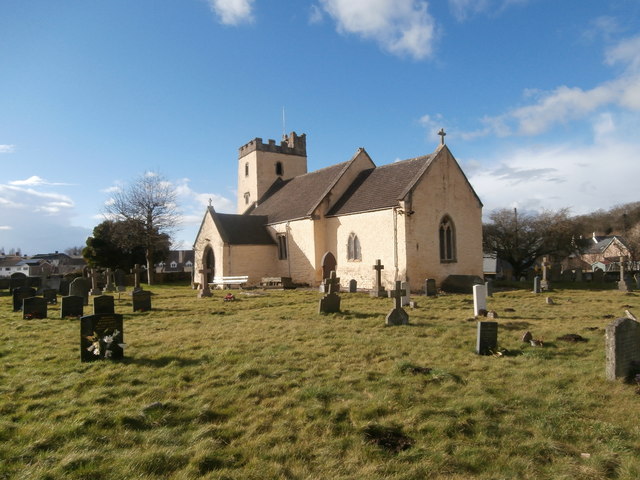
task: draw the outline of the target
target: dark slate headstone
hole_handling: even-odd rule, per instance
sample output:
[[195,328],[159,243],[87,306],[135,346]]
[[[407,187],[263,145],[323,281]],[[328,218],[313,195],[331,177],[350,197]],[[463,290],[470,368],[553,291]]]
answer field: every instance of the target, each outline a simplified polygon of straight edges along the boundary
[[23,319],[40,319],[47,318],[47,301],[41,297],[37,297],[34,296],[23,299]]
[[625,378],[634,373],[634,363],[640,362],[640,323],[629,318],[620,318],[607,325],[605,333],[606,367],[606,378],[609,380],[614,380],[621,377]]
[[5,290],[10,288],[10,278],[6,277],[1,277],[0,280],[0,290]]
[[140,290],[132,293],[133,309],[134,312],[139,311],[146,311],[151,310],[151,291]]
[[78,296],[63,296],[61,300],[61,318],[72,317],[79,317],[83,316],[83,310],[84,302],[82,297]]
[[491,355],[497,349],[497,341],[498,323],[496,322],[482,321],[477,323],[477,332],[476,353],[480,355]]
[[431,278],[425,280],[425,295],[428,296],[437,296],[437,292],[436,283],[435,279]]
[[82,277],[78,277],[71,282],[69,289],[69,296],[79,296],[83,298],[84,305],[88,305],[90,285],[88,280]]
[[126,290],[126,272],[120,269],[117,269],[114,273],[114,278],[116,286],[117,291],[121,292]]
[[93,311],[94,315],[101,314],[111,314],[115,313],[114,301],[114,297],[109,295],[101,295],[93,297]]
[[356,293],[357,291],[357,282],[355,279],[351,279],[349,282],[349,293]]
[[16,273],[12,274],[10,278],[10,286],[9,288],[11,292],[15,289],[20,287],[24,287],[28,286],[28,280],[26,275],[17,271]]
[[43,283],[43,289],[55,289],[57,293],[58,291],[59,293],[62,277],[58,276],[49,276]]
[[66,276],[61,279],[59,290],[60,295],[64,296],[68,296],[69,294],[69,290],[70,284],[74,278],[69,276]]
[[102,359],[106,359],[117,360],[123,358],[124,339],[123,334],[123,315],[119,314],[100,314],[84,316],[80,319],[81,328],[80,337],[80,343],[81,361],[86,362]]
[[42,284],[42,278],[40,277],[27,277],[27,285],[34,288],[38,289],[41,288]]
[[450,275],[442,282],[441,288],[443,291],[453,293],[464,293],[471,294],[473,291],[473,286],[479,284],[484,284],[483,279],[477,276],[471,275]]
[[52,305],[57,304],[57,289],[49,288],[47,288],[42,291],[43,298],[47,301],[48,304]]
[[34,297],[36,294],[36,290],[31,287],[24,286],[18,287],[13,289],[13,311],[16,312],[22,310],[23,300],[30,297]]

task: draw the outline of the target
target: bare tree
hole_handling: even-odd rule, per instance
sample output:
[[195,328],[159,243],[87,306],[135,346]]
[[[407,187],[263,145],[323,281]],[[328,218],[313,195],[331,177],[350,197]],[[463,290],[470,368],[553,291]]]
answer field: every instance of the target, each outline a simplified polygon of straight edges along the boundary
[[175,189],[163,176],[153,172],[147,172],[126,187],[114,193],[112,199],[105,207],[107,215],[113,220],[138,222],[142,229],[142,243],[145,249],[149,285],[153,285],[154,273],[154,258],[157,247],[166,242],[167,237],[172,238],[179,224],[180,216],[176,202],[177,196]]

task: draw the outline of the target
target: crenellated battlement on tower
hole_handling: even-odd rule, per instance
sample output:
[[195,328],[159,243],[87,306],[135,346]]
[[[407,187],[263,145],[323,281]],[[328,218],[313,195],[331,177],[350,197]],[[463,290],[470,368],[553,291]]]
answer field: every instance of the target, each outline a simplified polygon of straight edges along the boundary
[[239,159],[255,151],[268,152],[292,155],[302,156],[306,157],[306,134],[298,135],[294,132],[292,132],[288,135],[284,135],[282,141],[278,145],[274,139],[269,139],[267,143],[264,143],[262,138],[256,138],[239,148]]

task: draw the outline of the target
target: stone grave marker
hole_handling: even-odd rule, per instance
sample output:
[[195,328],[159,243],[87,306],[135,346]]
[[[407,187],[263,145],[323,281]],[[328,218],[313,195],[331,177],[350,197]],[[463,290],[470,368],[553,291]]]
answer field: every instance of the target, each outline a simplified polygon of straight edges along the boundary
[[114,273],[114,277],[117,291],[122,292],[126,290],[126,274],[123,270],[119,269],[115,269],[117,270]]
[[582,282],[584,281],[583,272],[581,268],[577,268],[575,271],[575,281],[578,282]]
[[541,282],[540,283],[541,290],[549,290],[551,286],[549,279],[549,274],[548,269],[550,265],[551,265],[546,256],[543,257],[542,268],[542,273],[543,273]]
[[375,297],[385,297],[388,295],[383,287],[382,288],[381,271],[385,268],[381,263],[381,259],[378,259],[373,267],[374,270],[376,270],[375,279],[374,289],[370,292],[370,296]]
[[401,305],[402,307],[407,306],[410,304],[410,286],[409,282],[403,281],[405,282],[401,282],[401,289],[405,292],[403,296],[402,294],[401,301]]
[[341,298],[336,293],[339,289],[339,283],[340,279],[336,277],[336,272],[331,270],[330,277],[324,281],[326,295],[320,299],[318,313],[334,313],[340,311],[340,304]]
[[601,268],[596,268],[593,272],[593,282],[596,282],[600,283],[604,282],[604,272]]
[[629,318],[619,318],[611,323],[606,327],[605,334],[606,366],[606,379],[613,380],[620,377],[625,378],[634,372],[634,363],[640,362],[640,323]]
[[91,283],[92,287],[90,291],[89,290],[89,294],[93,296],[97,296],[102,295],[102,291],[99,287],[99,272],[95,269],[91,269]]
[[94,315],[103,314],[111,314],[115,313],[114,301],[114,297],[109,295],[101,295],[93,297],[93,311]]
[[151,310],[151,291],[139,290],[132,293],[133,309],[134,312],[141,311],[146,311]]
[[494,283],[492,279],[490,279],[485,282],[486,289],[486,293],[488,297],[492,297],[493,295],[494,287]]
[[541,279],[539,276],[535,276],[534,278],[534,282],[533,293],[538,294],[540,294],[542,290],[541,287]]
[[618,290],[625,292],[630,292],[633,290],[631,281],[628,275],[626,275],[624,263],[625,263],[625,257],[620,257],[620,278],[618,282]]
[[11,293],[15,288],[24,287],[28,286],[28,279],[26,275],[20,272],[15,272],[10,277],[10,284],[9,289]]
[[142,290],[142,288],[140,284],[140,275],[143,270],[141,269],[139,264],[135,264],[133,269],[131,271],[134,275],[134,283],[133,292],[143,291]]
[[89,281],[82,277],[74,278],[69,287],[69,296],[79,296],[83,298],[83,305],[88,305],[89,295]]
[[12,293],[13,297],[13,311],[16,312],[21,310],[23,305],[23,300],[31,297],[35,297],[36,291],[33,287],[21,286],[13,289]]
[[479,355],[490,355],[497,350],[497,343],[498,323],[490,321],[481,321],[477,323],[477,332],[476,353]]
[[98,314],[94,315],[83,316],[80,320],[80,350],[82,362],[88,362],[103,359],[117,360],[124,357],[123,315],[119,314]]
[[40,319],[47,318],[47,302],[44,298],[32,296],[27,298],[23,299],[23,319]]
[[63,296],[61,300],[61,313],[60,318],[73,317],[82,317],[84,312],[83,311],[84,301],[83,297],[77,296]]
[[42,292],[43,297],[47,302],[48,304],[53,305],[57,304],[57,290],[52,288],[45,288]]
[[62,278],[59,276],[50,276],[50,277],[46,279],[43,283],[43,289],[53,289],[57,291],[55,292],[59,292]]
[[200,276],[200,287],[198,291],[198,298],[211,297],[212,295],[208,282],[208,276],[211,272],[211,268],[204,268],[199,270]]
[[486,312],[487,308],[486,297],[486,287],[483,283],[483,285],[473,285],[474,309],[474,315],[478,316],[482,314],[482,311]]
[[351,279],[349,282],[349,293],[357,293],[357,282],[355,279]]
[[105,274],[106,285],[105,286],[104,291],[107,292],[111,293],[116,291],[116,289],[113,282],[113,273],[110,268],[107,268]]
[[636,273],[633,277],[635,281],[636,285],[636,289],[640,289],[640,273]]
[[0,277],[0,290],[6,290],[10,288],[10,282],[11,284],[10,278],[4,277]]
[[562,277],[561,272],[561,265],[556,263],[557,264],[551,264],[550,268],[549,269],[549,273],[550,281],[553,282],[561,281]]
[[431,278],[425,280],[425,295],[428,296],[437,296],[437,292],[436,283],[435,279]]
[[59,288],[59,293],[63,296],[68,296],[69,294],[70,283],[72,282],[74,278],[70,276],[64,276],[61,280]]
[[396,286],[394,291],[393,289],[393,296],[395,304],[395,307],[390,311],[386,317],[385,322],[386,326],[407,325],[409,322],[409,317],[405,310],[402,308],[401,301],[402,296],[407,293],[403,290],[402,290],[400,281],[396,281]]

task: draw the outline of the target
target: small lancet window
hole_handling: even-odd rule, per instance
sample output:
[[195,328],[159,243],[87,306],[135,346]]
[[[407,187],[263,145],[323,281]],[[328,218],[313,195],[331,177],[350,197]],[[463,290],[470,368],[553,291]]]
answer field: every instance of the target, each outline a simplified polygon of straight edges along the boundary
[[275,172],[277,176],[282,176],[284,173],[283,166],[282,162],[277,162],[275,166]]
[[248,177],[249,175],[249,163],[245,163],[245,177]]
[[455,232],[453,223],[450,217],[445,216],[440,223],[439,234],[440,262],[452,262],[456,261]]
[[353,261],[361,260],[361,247],[359,239],[355,233],[351,233],[349,236],[347,248],[347,254],[348,260]]
[[247,204],[249,204],[250,194],[251,193],[247,192],[244,194],[245,204],[249,205]]

